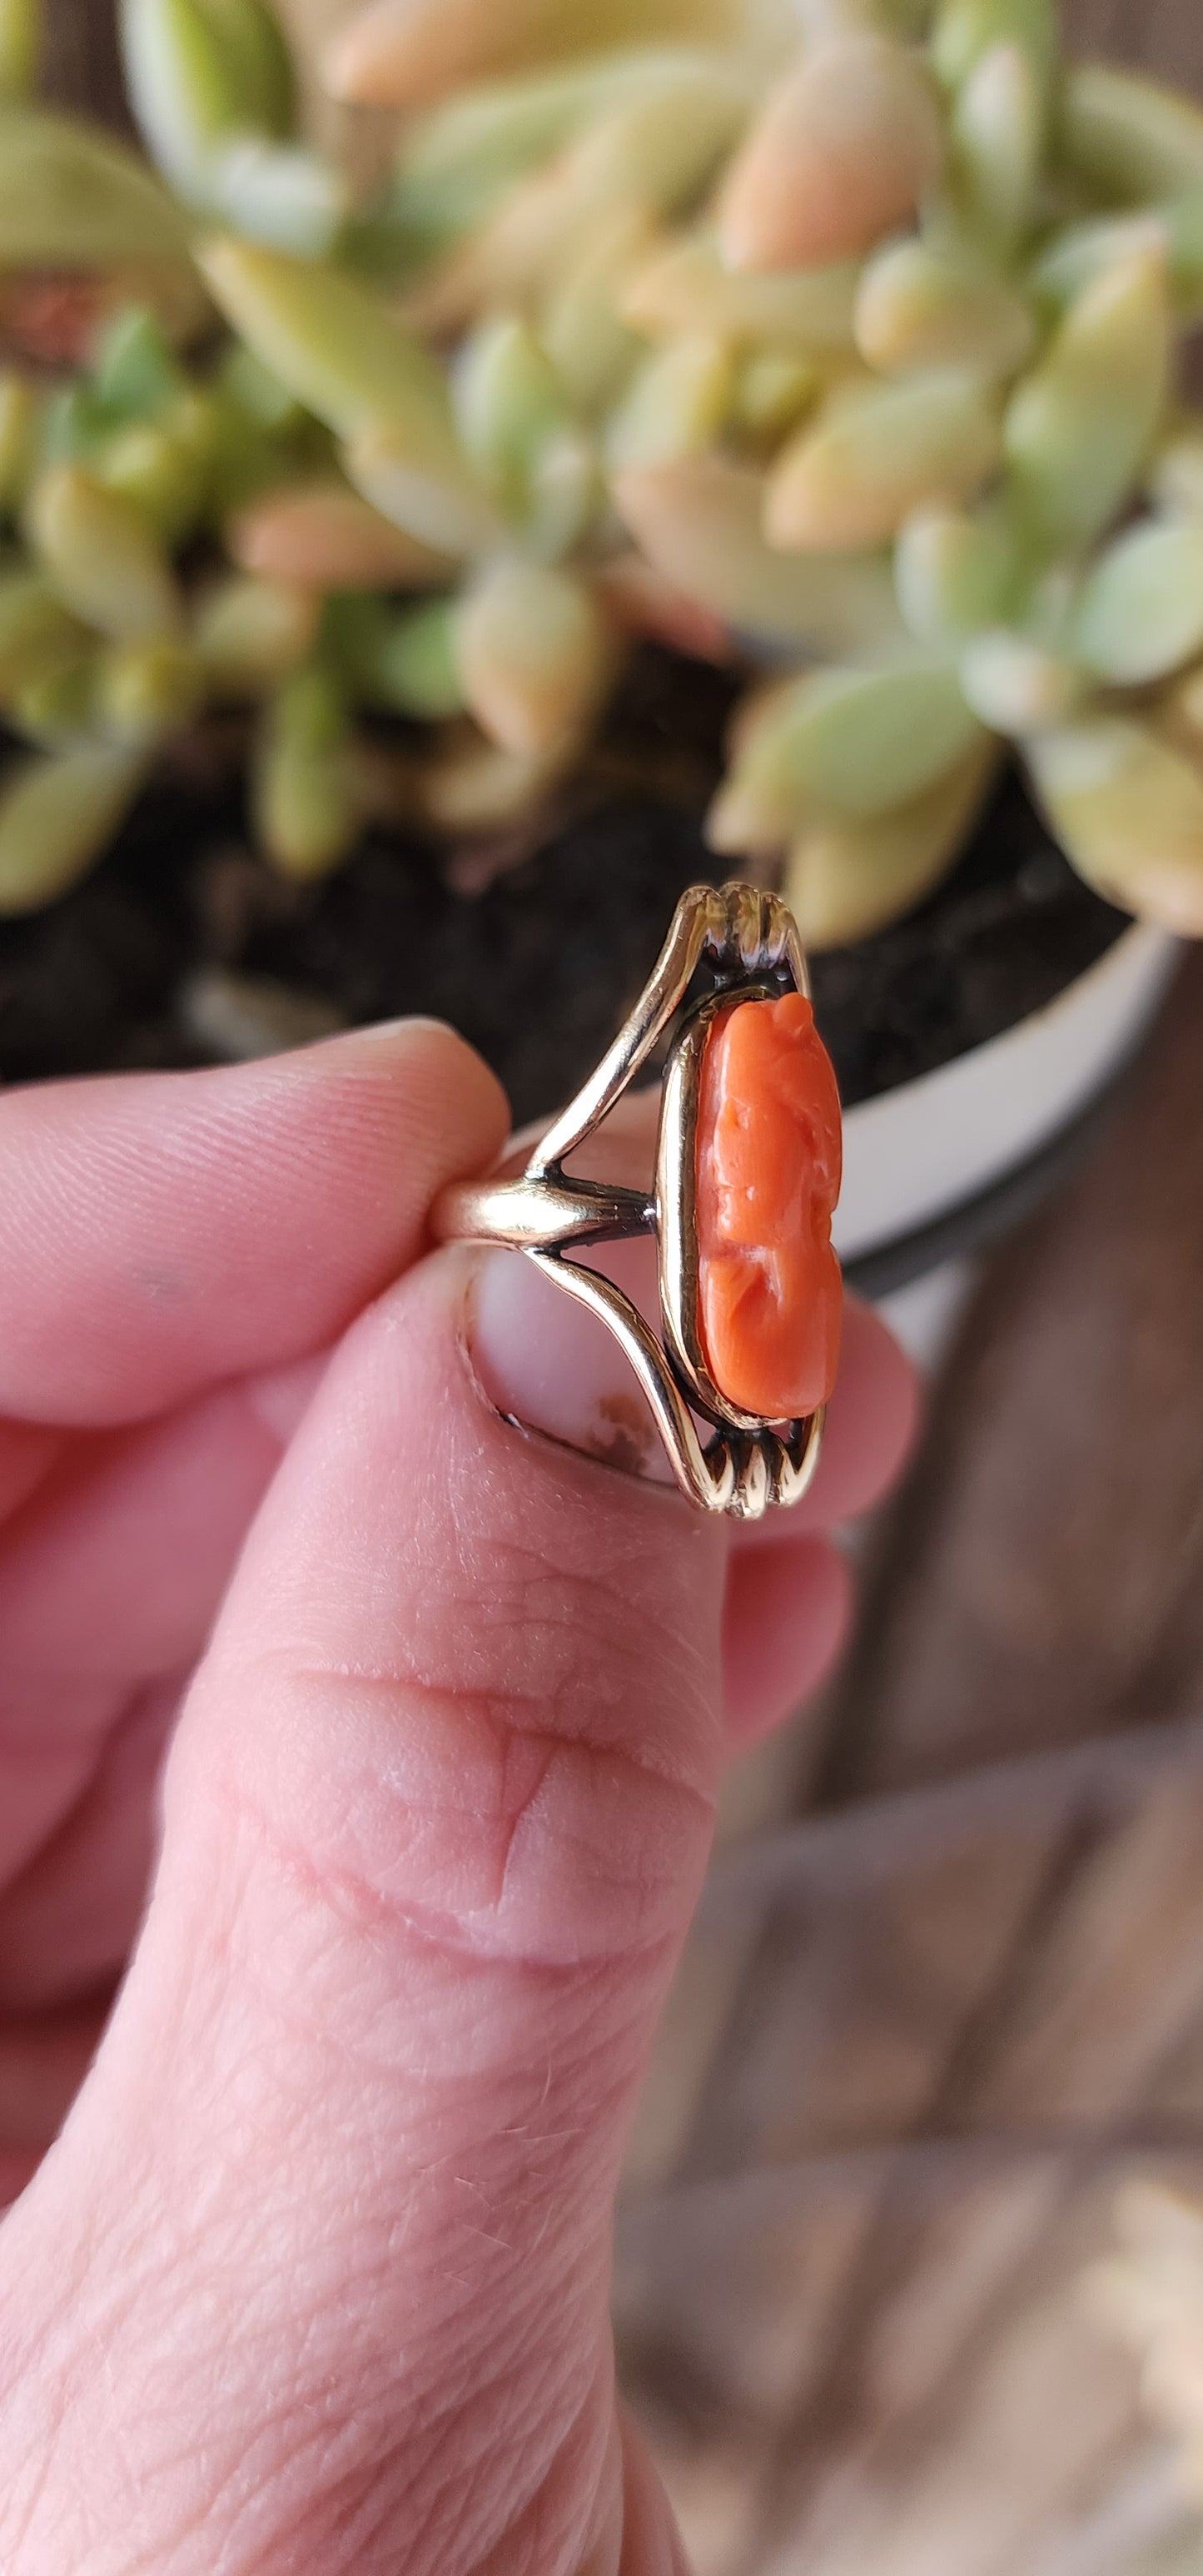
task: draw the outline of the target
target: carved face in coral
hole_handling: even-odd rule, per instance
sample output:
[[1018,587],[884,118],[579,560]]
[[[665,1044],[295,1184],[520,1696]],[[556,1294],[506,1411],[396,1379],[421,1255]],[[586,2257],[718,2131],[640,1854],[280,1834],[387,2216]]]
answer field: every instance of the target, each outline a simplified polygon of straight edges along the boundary
[[834,1386],[839,1348],[843,1285],[830,1234],[843,1168],[840,1107],[833,1067],[816,1030],[810,1001],[794,992],[778,1000],[741,1003],[716,1021],[708,1037],[702,1063],[697,1130],[696,1210],[699,1251],[699,1333],[706,1364],[716,1389],[740,1411],[775,1422],[807,1417],[828,1400]]

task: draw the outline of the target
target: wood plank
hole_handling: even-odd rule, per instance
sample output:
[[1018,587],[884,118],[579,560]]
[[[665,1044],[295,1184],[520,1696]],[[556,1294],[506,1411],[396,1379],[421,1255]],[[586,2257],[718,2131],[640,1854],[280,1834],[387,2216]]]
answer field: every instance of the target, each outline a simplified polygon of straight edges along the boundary
[[126,104],[116,34],[116,0],[42,0],[41,86],[45,96],[64,108],[91,114],[117,127],[133,130]]
[[840,1800],[874,1796],[957,1770],[1174,1716],[1203,1704],[1203,1167],[1203,957],[1190,956],[1139,1072],[1075,1182],[992,1262],[933,1404],[924,1450],[888,1527],[864,1606],[859,1642],[835,1697],[820,1795]]
[[[1203,1731],[1171,1727],[824,1817],[726,1862],[702,1914],[707,1957],[747,1950],[748,1918],[765,1930],[703,2093],[675,2187],[630,2195],[620,2214],[616,2313],[624,2371],[675,2484],[705,2576],[1030,2576],[1037,2552],[1106,2523],[1109,2497],[1133,2477],[1148,2449],[1131,2361],[1105,2344],[1076,2294],[1082,2268],[1108,2244],[1118,2178],[1190,2140],[1192,2169],[1203,2184],[1203,2111],[1184,2099],[1183,2059],[1203,2024]],[[1174,2138],[1164,2141],[1166,2073],[1178,2068]],[[1014,1863],[1011,1913],[997,1907],[1010,1855]]]
[[1149,67],[1161,77],[1203,88],[1203,20],[1195,0],[1063,0],[1062,12],[1067,46],[1075,52],[1096,54]]

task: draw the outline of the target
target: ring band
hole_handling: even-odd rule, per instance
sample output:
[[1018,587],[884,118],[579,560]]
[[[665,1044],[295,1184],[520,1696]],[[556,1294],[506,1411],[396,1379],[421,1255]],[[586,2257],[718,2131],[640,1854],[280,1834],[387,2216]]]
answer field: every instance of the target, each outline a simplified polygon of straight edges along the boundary
[[[606,1323],[626,1354],[651,1410],[679,1485],[695,1506],[748,1521],[801,1500],[812,1482],[821,1449],[826,1392],[804,1413],[776,1418],[739,1404],[720,1385],[702,1314],[707,1273],[700,1238],[698,1139],[708,1106],[708,1050],[740,1005],[811,997],[807,967],[794,920],[780,899],[753,886],[695,887],[682,898],[660,958],[634,1011],[593,1075],[517,1174],[505,1166],[485,1181],[455,1185],[442,1193],[431,1219],[436,1240],[484,1242],[522,1253]],[[810,1018],[794,1008],[789,1033],[809,1048],[810,1080],[818,1059],[834,1105],[822,1125],[828,1149],[816,1147],[815,1122],[787,1111],[788,1216],[776,1220],[782,1251],[756,1269],[756,1255],[733,1254],[735,1300],[785,1265],[811,1307],[821,1295],[835,1310],[827,1345],[838,1339],[838,1270],[830,1245],[830,1216],[838,1190],[838,1106],[833,1077]],[[567,1176],[564,1163],[598,1129],[684,1009],[664,1066],[655,1193]],[[570,1257],[593,1246],[644,1234],[658,1238],[662,1341],[613,1281]],[[737,1099],[728,1111],[743,1132],[755,1128],[757,1103]],[[754,1244],[770,1220],[754,1215],[751,1234],[736,1212],[735,1241]],[[763,1097],[780,1138],[780,1082],[771,1077]],[[701,968],[710,969],[711,989],[685,1007]],[[811,1168],[820,1166],[818,1196],[807,1194]],[[731,1183],[719,1203],[730,1216]],[[744,1188],[744,1211],[759,1192]]]

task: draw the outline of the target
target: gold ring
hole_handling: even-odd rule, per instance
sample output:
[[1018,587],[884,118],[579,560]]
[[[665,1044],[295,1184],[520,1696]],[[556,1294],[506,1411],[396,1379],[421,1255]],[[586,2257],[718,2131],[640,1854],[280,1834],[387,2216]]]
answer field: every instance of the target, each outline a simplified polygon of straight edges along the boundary
[[[691,889],[681,900],[660,959],[635,1009],[590,1080],[517,1172],[512,1157],[483,1182],[455,1185],[441,1195],[431,1220],[437,1241],[478,1241],[519,1251],[605,1322],[624,1350],[647,1400],[680,1487],[695,1506],[750,1521],[803,1498],[816,1471],[838,1342],[840,1274],[829,1236],[840,1180],[839,1107],[834,1074],[814,1027],[807,964],[792,915],[775,895],[739,884]],[[672,1030],[663,1077],[654,1193],[568,1176],[564,1164],[594,1133]],[[662,1342],[618,1285],[570,1256],[604,1243],[643,1235],[657,1238]],[[742,1023],[733,1053],[731,1023],[744,1004],[776,1005],[773,1020]],[[786,1388],[797,1412],[763,1411]],[[700,972],[709,980],[699,996],[691,991]]]

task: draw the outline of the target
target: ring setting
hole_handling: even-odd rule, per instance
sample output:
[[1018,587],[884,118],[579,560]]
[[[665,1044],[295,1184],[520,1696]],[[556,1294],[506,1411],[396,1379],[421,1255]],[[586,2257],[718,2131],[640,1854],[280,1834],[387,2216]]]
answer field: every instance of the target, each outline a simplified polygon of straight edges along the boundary
[[[736,884],[693,888],[681,899],[661,956],[634,1010],[588,1083],[542,1138],[522,1169],[446,1190],[433,1213],[437,1239],[487,1242],[521,1252],[606,1323],[633,1368],[682,1491],[700,1509],[749,1521],[800,1501],[814,1478],[838,1353],[841,1283],[830,1230],[840,1182],[840,1114],[834,1074],[814,1025],[807,965],[791,913],[775,894]],[[564,1169],[642,1072],[671,1032],[662,1081],[655,1187],[650,1193],[572,1176]],[[657,1239],[661,1338],[616,1283],[575,1257],[605,1243],[645,1235]]]

